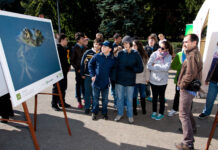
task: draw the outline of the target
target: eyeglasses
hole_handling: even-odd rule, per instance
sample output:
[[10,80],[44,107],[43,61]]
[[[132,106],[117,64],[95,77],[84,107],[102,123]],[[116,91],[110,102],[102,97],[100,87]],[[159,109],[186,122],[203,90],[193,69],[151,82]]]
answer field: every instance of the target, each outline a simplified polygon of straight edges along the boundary
[[161,47],[161,50],[165,50],[165,48]]

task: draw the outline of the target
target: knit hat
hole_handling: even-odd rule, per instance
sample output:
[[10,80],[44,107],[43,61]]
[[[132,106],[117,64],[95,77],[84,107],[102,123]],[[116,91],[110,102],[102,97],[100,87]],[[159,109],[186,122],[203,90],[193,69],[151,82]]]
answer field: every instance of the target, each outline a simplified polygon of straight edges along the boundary
[[133,42],[133,38],[127,35],[123,37],[122,42],[123,43],[127,42],[128,43],[132,43]]
[[109,41],[105,41],[102,43],[102,47],[103,45],[108,47],[111,48],[112,48],[112,46],[110,42]]

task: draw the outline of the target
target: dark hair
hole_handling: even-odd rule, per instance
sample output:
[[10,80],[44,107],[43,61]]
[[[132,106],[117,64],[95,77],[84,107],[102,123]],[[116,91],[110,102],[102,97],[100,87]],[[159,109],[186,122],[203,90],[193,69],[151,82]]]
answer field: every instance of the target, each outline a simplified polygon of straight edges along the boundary
[[196,45],[198,45],[199,39],[197,35],[195,34],[189,34],[186,36],[190,36],[190,41],[192,42],[196,41]]
[[166,50],[167,48],[169,50],[169,54],[172,55],[173,55],[173,49],[171,45],[168,41],[164,41],[160,43],[163,44],[164,44]]
[[122,36],[118,33],[115,33],[113,37],[113,39],[117,39]]
[[102,40],[98,38],[94,40],[93,44],[96,43],[100,44],[101,46],[102,44]]
[[137,50],[139,53],[144,63],[146,64],[148,60],[148,56],[147,51],[144,50],[142,42],[141,42],[137,40],[132,41],[136,44],[138,49]]
[[77,32],[75,35],[75,39],[77,43],[83,36],[84,39],[85,35],[85,34],[81,32]]
[[60,44],[61,40],[63,40],[68,37],[63,33],[60,33],[59,36],[58,41]]
[[153,39],[155,42],[156,44],[158,41],[157,36],[154,34],[150,34],[152,35],[148,36],[148,40],[151,39]]

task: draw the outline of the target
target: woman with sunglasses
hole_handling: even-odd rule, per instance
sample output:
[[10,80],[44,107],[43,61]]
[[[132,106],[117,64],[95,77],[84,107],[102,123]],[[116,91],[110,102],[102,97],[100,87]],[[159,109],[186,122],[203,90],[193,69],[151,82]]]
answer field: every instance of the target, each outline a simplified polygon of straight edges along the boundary
[[[165,91],[167,86],[168,78],[168,71],[170,68],[172,57],[173,51],[172,47],[168,41],[163,41],[161,44],[159,49],[151,55],[147,65],[149,70],[151,71],[150,76],[149,83],[150,81],[152,91],[153,99],[152,101],[153,105],[153,112],[151,116],[151,118],[156,120],[160,120],[164,117],[165,101]],[[157,114],[157,102],[159,98],[160,105],[159,114]]]

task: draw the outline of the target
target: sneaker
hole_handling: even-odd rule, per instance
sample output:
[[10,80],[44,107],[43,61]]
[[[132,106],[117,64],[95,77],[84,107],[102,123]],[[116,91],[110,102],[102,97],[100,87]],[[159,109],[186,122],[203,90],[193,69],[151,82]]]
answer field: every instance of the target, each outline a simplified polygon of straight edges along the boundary
[[134,121],[133,117],[129,117],[128,120],[129,123],[132,124],[134,123]]
[[52,105],[52,109],[56,111],[61,111],[61,109],[57,106],[59,105]]
[[83,107],[83,106],[80,102],[78,105],[79,110],[80,109],[84,108]]
[[155,112],[153,112],[151,116],[152,119],[156,119],[157,113]]
[[[66,103],[64,103],[64,107],[66,108],[70,108],[72,106]],[[59,102],[59,107],[63,107],[62,106]]]
[[194,150],[194,145],[193,144],[191,145],[187,145],[183,143],[176,143],[175,145],[178,150]]
[[121,120],[122,116],[118,115],[117,115],[114,120],[114,121],[119,122],[117,121]]
[[161,120],[164,116],[165,115],[159,114],[157,115],[155,120]]
[[104,120],[108,120],[108,117],[106,113],[104,116],[103,114],[103,118]]
[[92,113],[92,120],[97,120],[97,117],[95,113]]
[[173,108],[168,114],[169,117],[171,117],[175,115],[177,111],[176,112]]
[[198,117],[198,119],[203,120],[207,118],[208,116],[203,113],[201,113]]
[[85,114],[89,115],[88,114],[90,113],[90,109],[85,109]]
[[147,97],[146,100],[150,102],[152,102],[152,98],[151,97]]

